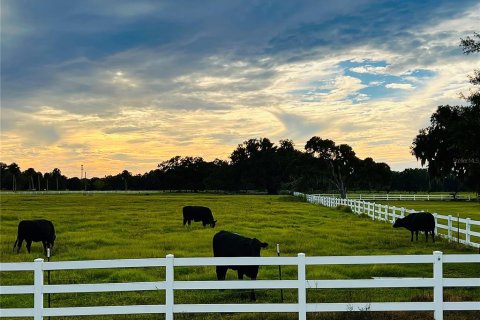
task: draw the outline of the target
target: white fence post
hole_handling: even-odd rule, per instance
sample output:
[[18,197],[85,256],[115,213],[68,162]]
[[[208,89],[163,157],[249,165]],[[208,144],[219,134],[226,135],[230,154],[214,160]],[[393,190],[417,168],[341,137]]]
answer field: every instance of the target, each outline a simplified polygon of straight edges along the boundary
[[306,306],[306,272],[305,253],[299,253],[298,256],[298,308],[299,312],[298,319],[301,320],[306,320],[306,313],[307,315]]
[[469,218],[467,218],[466,221],[466,234],[465,232],[466,239],[466,243],[467,245],[470,244],[470,223],[471,219]]
[[165,287],[165,305],[166,309],[165,318],[167,320],[173,320],[173,316],[174,294],[173,288],[174,280],[174,254],[166,254],[166,271],[165,282],[166,280]]
[[43,267],[44,259],[40,258],[34,260],[34,320],[43,320],[43,307],[44,309],[43,300],[43,288],[44,282],[43,271]]
[[448,240],[451,240],[452,238],[452,217],[450,214],[448,217]]
[[433,213],[434,218],[435,222],[435,235],[438,235],[438,226],[437,228],[438,223],[438,219],[437,215],[438,215],[437,213]]
[[434,305],[434,320],[443,320],[443,253],[439,251],[434,251],[434,261],[433,270],[434,276],[433,274],[434,282],[434,295],[433,299]]

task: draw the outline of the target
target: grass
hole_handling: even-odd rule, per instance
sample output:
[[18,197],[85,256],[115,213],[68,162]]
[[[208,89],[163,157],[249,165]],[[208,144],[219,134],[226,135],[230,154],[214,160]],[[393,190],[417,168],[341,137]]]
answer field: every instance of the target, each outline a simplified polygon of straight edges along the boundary
[[[310,204],[289,196],[215,195],[204,194],[96,194],[85,196],[80,194],[58,195],[1,195],[0,234],[0,262],[30,261],[43,255],[41,243],[33,243],[31,255],[23,248],[19,254],[13,254],[12,249],[18,223],[22,219],[46,218],[54,222],[57,235],[52,261],[139,258],[158,258],[172,252],[176,257],[212,257],[212,236],[220,230],[229,230],[270,243],[270,247],[262,252],[262,256],[276,256],[275,244],[279,242],[283,256],[294,256],[303,251],[307,256],[350,255],[425,254],[438,250],[448,253],[476,253],[476,250],[453,244],[441,240],[435,243],[421,241],[411,243],[409,231],[394,229],[388,224],[342,211]],[[307,267],[307,279],[347,279],[381,277],[432,277],[431,265],[357,265],[353,266],[323,266]],[[431,289],[362,289],[308,290],[307,299],[311,302],[431,301]],[[164,279],[164,270],[160,268],[137,268],[118,270],[52,271],[52,283],[97,283],[143,281],[160,281]],[[164,293],[160,291],[104,294],[54,294],[51,307],[135,304],[156,304],[164,302]],[[175,303],[248,303],[247,293],[236,290],[206,290],[202,291],[175,291]],[[218,221],[215,229],[203,228],[200,223],[193,223],[190,228],[183,228],[181,210],[183,205],[208,205]],[[297,315],[287,314],[200,314],[196,315],[175,315],[175,319],[289,319],[295,319]],[[215,280],[215,267],[175,268],[175,278],[181,280]],[[444,265],[444,274],[450,277],[479,277],[480,265]],[[448,300],[480,300],[480,288],[454,288],[444,290]],[[431,313],[369,313],[368,319],[432,319]],[[27,272],[2,272],[1,285],[32,283],[32,274]],[[33,303],[31,296],[9,296],[1,296],[0,307],[31,307]],[[278,290],[257,290],[257,303],[280,303]],[[309,314],[309,319],[362,319],[360,314]],[[278,266],[262,266],[259,273],[259,279],[278,279]],[[163,319],[163,315],[119,316],[91,317],[88,319]],[[478,314],[462,313],[446,313],[446,319],[477,319]],[[283,266],[282,279],[296,279],[296,268]],[[297,298],[295,290],[284,290],[285,302],[294,303]],[[236,279],[235,273],[230,270],[227,274],[228,279]]]

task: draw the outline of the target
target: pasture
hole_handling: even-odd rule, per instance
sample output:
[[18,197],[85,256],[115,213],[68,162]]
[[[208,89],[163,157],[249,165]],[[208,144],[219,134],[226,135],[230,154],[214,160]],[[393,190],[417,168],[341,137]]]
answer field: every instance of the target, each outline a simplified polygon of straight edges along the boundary
[[[92,194],[85,196],[80,194],[44,195],[1,195],[1,208],[0,223],[1,231],[0,246],[1,262],[30,261],[43,255],[41,243],[32,243],[32,254],[27,253],[24,244],[19,254],[13,254],[12,249],[19,220],[49,218],[55,225],[57,237],[51,261],[140,258],[156,258],[171,253],[178,257],[212,257],[212,237],[219,230],[233,231],[249,237],[255,237],[271,245],[262,252],[262,256],[276,256],[275,245],[279,242],[282,256],[296,256],[300,251],[309,256],[347,255],[428,254],[436,250],[448,253],[468,253],[477,254],[477,250],[449,243],[440,238],[436,243],[421,241],[410,243],[410,233],[404,229],[393,229],[391,225],[342,211],[310,204],[289,196],[219,195],[204,194]],[[432,297],[431,289],[324,289],[308,291],[308,301],[328,302],[419,301],[430,301]],[[355,266],[327,266],[307,268],[307,273],[320,279],[356,279],[376,277],[431,277],[431,265],[359,265]],[[164,280],[164,270],[138,269],[52,272],[51,283],[61,283],[149,281]],[[52,296],[52,306],[79,306],[135,304],[152,304],[164,301],[163,293],[147,292],[129,293],[87,294],[57,294]],[[248,303],[248,293],[236,290],[180,291],[175,297],[175,303]],[[190,228],[182,226],[182,208],[186,205],[201,205],[210,207],[217,222],[215,229],[194,222]],[[181,280],[212,280],[216,278],[215,267],[176,268],[175,278]],[[445,290],[445,299],[452,301],[479,300],[480,292],[478,288],[455,288]],[[458,265],[446,266],[443,273],[451,277],[479,277],[480,265]],[[176,315],[175,319],[258,319],[259,314],[190,315]],[[5,273],[1,274],[1,285],[31,283],[31,273]],[[2,296],[1,307],[29,307],[34,303],[30,297]],[[432,319],[431,313],[374,314],[381,319]],[[257,303],[280,302],[280,290],[257,290]],[[258,279],[278,279],[278,267],[260,267]],[[312,314],[309,319],[358,319],[363,315]],[[94,317],[88,319],[164,319],[159,315]],[[477,319],[479,315],[472,312],[459,313],[445,312],[445,319]],[[283,267],[282,272],[283,279],[296,279],[296,268]],[[273,315],[262,314],[261,319],[296,319],[295,315]],[[285,302],[295,301],[297,293],[293,290],[284,290]],[[455,203],[460,209],[475,211],[475,207],[465,203]],[[236,274],[229,270],[226,279],[236,279]],[[450,213],[438,208],[439,213]],[[395,204],[411,208],[408,204]]]

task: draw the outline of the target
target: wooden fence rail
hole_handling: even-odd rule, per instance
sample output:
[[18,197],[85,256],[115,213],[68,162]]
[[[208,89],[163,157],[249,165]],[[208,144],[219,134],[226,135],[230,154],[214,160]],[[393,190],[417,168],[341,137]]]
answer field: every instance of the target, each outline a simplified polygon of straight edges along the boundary
[[[445,287],[480,287],[480,278],[443,278],[443,267],[444,263],[480,263],[480,255],[470,254],[458,254],[446,255],[436,250],[433,255],[353,256],[329,256],[307,257],[302,252],[296,257],[248,257],[226,258],[217,257],[203,258],[176,258],[169,254],[165,258],[109,260],[46,262],[42,259],[37,259],[33,262],[13,263],[0,263],[0,272],[27,271],[34,271],[34,283],[30,285],[0,285],[0,295],[33,294],[34,303],[32,308],[0,308],[0,317],[31,317],[35,320],[59,316],[114,315],[125,314],[164,314],[167,320],[173,319],[175,313],[211,313],[240,312],[280,313],[289,312],[298,314],[298,319],[306,319],[307,313],[316,312],[379,311],[433,311],[435,320],[443,320],[443,311],[480,310],[480,301],[456,302],[444,302],[443,291]],[[297,267],[297,280],[220,281],[182,281],[174,279],[175,268],[189,266],[216,266],[219,265],[288,265]],[[433,273],[431,278],[383,278],[340,280],[306,279],[306,270],[308,266],[321,265],[358,265],[361,264],[433,264]],[[346,288],[433,288],[433,302],[423,302],[307,303],[307,290]],[[235,304],[174,304],[175,292],[179,290],[212,290],[215,289],[297,289],[297,303],[257,303]],[[165,267],[165,279],[153,282],[72,284],[49,285],[44,283],[45,272],[59,270],[135,268],[133,267]],[[45,294],[66,293],[136,291],[165,291],[165,303],[156,305],[142,305],[71,307],[63,307],[49,308],[44,305]]]
[[[308,202],[323,205],[328,207],[347,206],[356,214],[365,214],[372,218],[372,220],[379,220],[392,223],[398,218],[410,213],[416,212],[419,210],[407,209],[402,207],[390,206],[362,200],[345,199],[334,197],[311,194],[313,195],[295,192],[294,195],[305,197]],[[465,245],[480,248],[480,232],[471,229],[473,225],[479,231],[480,229],[480,221],[469,219],[471,218],[461,218],[450,215],[446,216],[437,213],[433,213],[436,225],[435,234],[445,238],[451,241],[456,241]]]

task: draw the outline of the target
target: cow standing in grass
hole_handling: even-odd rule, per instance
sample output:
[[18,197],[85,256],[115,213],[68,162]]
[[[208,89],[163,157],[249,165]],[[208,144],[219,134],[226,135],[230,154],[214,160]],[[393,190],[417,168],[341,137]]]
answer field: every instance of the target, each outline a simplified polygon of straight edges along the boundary
[[428,233],[431,232],[433,242],[435,242],[435,220],[432,214],[427,212],[414,212],[403,218],[398,218],[395,222],[393,226],[395,228],[403,227],[407,229],[411,232],[411,241],[413,241],[413,237],[414,231],[416,234],[416,239],[418,242],[418,232],[421,231],[425,232],[426,238],[426,242],[428,242]]
[[217,220],[214,220],[213,215],[210,208],[202,206],[184,206],[183,209],[183,223],[184,227],[188,222],[189,227],[192,220],[196,222],[202,221],[204,228],[207,224],[214,228]]
[[[261,248],[265,248],[269,245],[254,238],[248,238],[235,233],[233,233],[226,231],[219,231],[213,238],[213,249],[214,257],[259,257]],[[229,269],[236,270],[238,274],[238,279],[243,280],[243,276],[246,275],[254,281],[257,277],[259,266],[257,265],[233,265],[229,266],[216,266],[217,280],[225,280],[227,270]],[[252,289],[251,300],[255,300],[255,294]]]
[[47,253],[47,248],[53,248],[54,242],[56,238],[54,226],[52,222],[48,220],[23,220],[19,223],[18,227],[18,231],[17,238],[14,245],[13,249],[18,253],[21,247],[24,240],[26,241],[26,247],[28,252],[31,253],[31,245],[32,241],[36,242],[41,241],[43,245],[45,254]]

